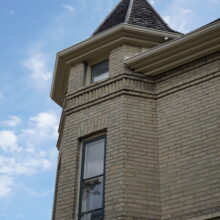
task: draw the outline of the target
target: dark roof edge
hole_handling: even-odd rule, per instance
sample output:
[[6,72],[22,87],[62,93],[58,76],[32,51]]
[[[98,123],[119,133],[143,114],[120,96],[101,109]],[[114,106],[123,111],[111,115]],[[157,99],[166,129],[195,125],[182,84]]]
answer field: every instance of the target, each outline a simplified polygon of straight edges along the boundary
[[186,34],[183,34],[183,36],[179,38],[174,39],[163,44],[149,49],[148,50],[134,56],[130,58],[126,59],[125,63],[130,63],[135,60],[135,61],[149,55],[151,53],[156,51],[157,52],[161,50],[165,50],[166,49],[171,45],[178,44],[187,40],[193,36],[195,36],[199,34],[203,31],[205,30],[205,31],[209,30],[213,28],[216,28],[216,24],[217,26],[219,21],[219,29],[220,27],[220,19],[217,19],[213,21],[192,31]]
[[[163,24],[164,24],[168,31],[175,33],[182,34],[181,32],[176,31],[170,27],[167,23],[154,8],[148,0],[145,0],[146,4],[148,4],[150,8],[153,12]],[[94,35],[99,34],[99,32],[97,33],[97,32],[105,23],[112,15],[112,14],[119,6],[123,1],[124,0],[120,0],[116,6],[110,11],[108,15],[95,30],[90,37],[93,37]],[[129,1],[129,5],[127,11],[126,10],[126,15],[123,22],[122,23],[128,24],[129,22],[130,14],[131,14],[134,3],[134,0],[127,0]]]
[[157,10],[154,9],[154,8],[149,1],[147,1],[149,5],[151,8],[159,18],[167,27],[169,30],[170,28],[170,31],[177,33],[183,34],[180,32],[176,31],[172,29],[162,17],[157,11]]
[[[112,14],[118,7],[123,0],[120,0],[116,6],[110,11],[108,15],[101,23],[95,30],[90,37],[94,36],[95,34],[96,36],[96,33],[99,29],[109,18]],[[129,6],[130,8],[130,5]],[[126,16],[127,18],[127,15]]]
[[130,14],[132,10],[134,0],[130,0],[129,5],[129,6],[125,19],[125,23],[129,24],[128,23],[128,19],[129,21]]

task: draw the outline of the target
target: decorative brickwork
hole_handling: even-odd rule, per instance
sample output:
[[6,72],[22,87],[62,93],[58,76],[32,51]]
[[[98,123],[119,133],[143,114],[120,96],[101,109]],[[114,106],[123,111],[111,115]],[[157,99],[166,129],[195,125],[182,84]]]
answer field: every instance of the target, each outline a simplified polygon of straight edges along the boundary
[[[220,24],[218,20],[184,36],[174,33],[145,0],[122,0],[95,33],[99,33],[124,21],[128,25],[122,25],[58,53],[51,96],[63,109],[59,130],[59,137],[57,145],[59,152],[59,157],[53,214],[52,220],[81,220],[85,217],[78,216],[78,212],[88,216],[90,220],[104,215],[104,220],[218,220],[220,215],[220,63],[219,40]],[[104,181],[94,181],[101,176],[90,176],[89,182],[83,175],[84,167],[84,151],[81,146],[84,142],[101,136],[106,137],[106,154],[104,158],[103,151],[98,150],[94,152],[102,152],[101,175]],[[104,73],[109,77],[93,83],[91,79],[91,72],[92,66],[108,59],[109,64],[105,69]],[[101,202],[101,206],[86,206],[85,210],[81,211],[85,201],[91,203],[89,195]],[[91,160],[86,160],[95,171],[100,163],[96,163],[96,156],[91,156]],[[80,188],[80,177],[83,184]]]
[[[65,110],[65,117],[60,145],[60,151],[62,155],[59,178],[57,186],[57,194],[55,220],[75,219],[77,209],[80,148],[80,140],[91,135],[106,131],[107,139],[105,212],[106,220],[117,220],[178,219],[186,220],[195,218],[199,220],[205,219],[208,214],[220,211],[220,175],[219,171],[220,163],[219,147],[220,139],[220,115],[219,111],[220,101],[220,64],[220,54],[218,53],[172,71],[154,79],[149,79],[139,74],[123,73],[93,85],[70,91],[67,95],[67,104]],[[83,73],[79,65],[71,70],[72,75]],[[69,87],[71,87],[73,82],[70,76]]]

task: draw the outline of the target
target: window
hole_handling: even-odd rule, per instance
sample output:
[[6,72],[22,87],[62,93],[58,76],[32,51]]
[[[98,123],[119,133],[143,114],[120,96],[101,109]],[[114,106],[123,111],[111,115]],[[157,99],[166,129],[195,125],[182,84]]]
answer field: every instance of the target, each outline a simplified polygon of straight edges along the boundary
[[93,66],[92,65],[91,76],[91,80],[92,82],[96,82],[107,78],[109,77],[109,62],[108,60],[97,64]]
[[80,189],[79,212],[79,220],[103,220],[104,216],[104,189],[105,171],[104,173],[105,167],[105,146],[106,140],[105,136],[103,136],[83,143],[82,161],[81,180]]

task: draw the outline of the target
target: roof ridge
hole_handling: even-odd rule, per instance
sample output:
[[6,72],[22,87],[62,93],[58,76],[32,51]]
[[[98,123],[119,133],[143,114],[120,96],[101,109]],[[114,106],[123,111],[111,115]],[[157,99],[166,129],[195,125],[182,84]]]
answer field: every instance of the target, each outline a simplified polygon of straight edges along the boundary
[[130,0],[129,6],[125,20],[125,23],[128,23],[132,9],[134,1],[135,0]]

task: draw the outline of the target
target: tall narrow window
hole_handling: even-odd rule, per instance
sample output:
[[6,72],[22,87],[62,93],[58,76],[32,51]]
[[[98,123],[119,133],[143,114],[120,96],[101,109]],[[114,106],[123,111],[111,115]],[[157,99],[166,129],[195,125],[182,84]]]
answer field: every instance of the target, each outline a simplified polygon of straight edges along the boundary
[[105,147],[106,139],[103,135],[102,137],[97,138],[83,143],[82,167],[81,176],[80,196],[79,209],[79,220],[104,220],[104,180],[105,174],[104,170],[105,164]]
[[96,82],[107,78],[109,77],[109,62],[108,60],[97,64],[93,66],[92,67],[91,74],[91,78],[92,82]]

